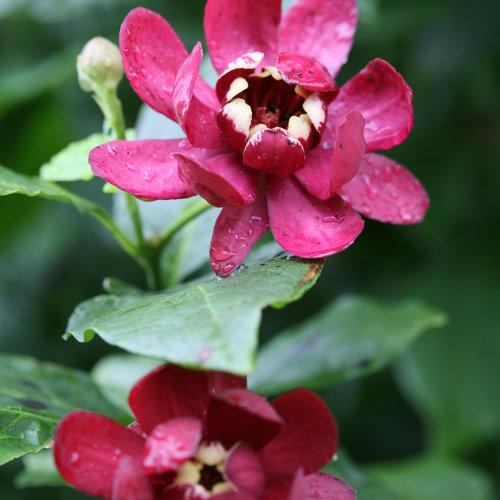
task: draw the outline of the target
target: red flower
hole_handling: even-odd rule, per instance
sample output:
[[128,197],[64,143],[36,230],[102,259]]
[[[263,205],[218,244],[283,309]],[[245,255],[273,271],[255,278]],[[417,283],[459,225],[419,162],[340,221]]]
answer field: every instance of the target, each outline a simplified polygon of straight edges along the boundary
[[190,56],[169,24],[158,15],[141,7],[132,11],[124,21],[119,38],[126,75],[138,95],[154,109],[179,122],[188,140],[113,142],[95,149],[89,157],[94,173],[137,197],[152,199],[184,198],[198,194],[214,206],[223,207],[215,226],[209,261],[219,276],[229,275],[244,259],[255,242],[270,228],[277,242],[290,254],[315,259],[342,251],[356,239],[365,225],[359,214],[384,222],[406,224],[422,221],[430,202],[421,184],[402,166],[374,151],[389,149],[405,141],[413,125],[412,92],[400,74],[388,63],[377,58],[339,90],[333,78],[347,58],[357,23],[356,0],[298,0],[281,20],[281,0],[207,0],[205,15],[205,32],[211,59],[220,74],[215,90],[198,77],[202,56],[201,45],[196,46]]
[[130,393],[129,404],[138,422],[127,428],[101,415],[79,411],[71,413],[62,420],[56,432],[54,454],[56,464],[62,476],[71,484],[85,493],[114,500],[195,499],[213,498],[219,500],[303,500],[315,498],[327,500],[354,500],[355,492],[340,479],[316,471],[330,461],[336,449],[337,441],[336,425],[327,407],[314,393],[303,389],[294,390],[279,397],[270,404],[263,398],[245,389],[246,379],[223,373],[200,372],[167,365],[154,371],[137,383]]

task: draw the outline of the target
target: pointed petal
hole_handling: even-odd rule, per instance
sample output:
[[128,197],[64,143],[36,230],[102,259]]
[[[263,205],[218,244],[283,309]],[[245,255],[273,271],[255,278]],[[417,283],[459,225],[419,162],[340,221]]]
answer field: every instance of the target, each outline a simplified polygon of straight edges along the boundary
[[373,154],[366,155],[361,165],[358,174],[347,184],[340,189],[339,195],[356,210],[368,217],[383,222],[395,224],[414,224],[422,221],[430,205],[429,197],[421,184],[410,172],[393,160],[381,155]]
[[276,241],[288,252],[294,255],[307,258],[320,258],[340,252],[352,244],[362,231],[364,224],[360,216],[337,196],[326,201],[317,200],[308,193],[291,177],[270,179],[268,190],[268,206],[271,228]]
[[255,201],[258,181],[257,175],[244,166],[236,153],[221,152],[206,150],[206,154],[202,152],[195,153],[187,152],[174,155],[178,161],[180,178],[193,190],[214,206],[221,207],[226,205],[233,206],[240,206]]
[[253,449],[258,450],[278,433],[283,423],[282,419],[266,399],[244,389],[227,389],[213,395],[209,404],[207,422],[207,438],[219,439],[227,449],[238,442],[244,442],[250,445]]
[[222,138],[217,122],[218,109],[214,110],[209,107],[194,96],[195,87],[203,55],[201,44],[197,43],[190,56],[183,62],[176,76],[173,92],[173,103],[177,117],[178,122],[181,126],[186,134],[187,138],[192,145],[202,148],[219,148],[224,146]]
[[260,451],[259,455],[263,462],[267,479],[293,476],[299,468],[302,468],[305,474],[318,470],[331,460],[336,450],[338,438],[336,424],[328,408],[322,400],[311,391],[304,389],[295,389],[275,399],[272,404],[285,422],[279,434]]
[[308,152],[306,163],[304,167],[295,173],[296,177],[311,194],[321,200],[326,200],[332,197],[339,189],[356,175],[365,153],[364,128],[364,120],[361,114],[357,112],[352,112],[347,115],[337,131],[334,149],[330,150],[320,148],[316,148]]
[[145,440],[132,431],[103,416],[83,411],[75,411],[66,416],[59,424],[56,431],[54,451],[54,459],[59,471],[66,481],[81,491],[96,496],[111,497],[113,486],[113,477],[120,461],[125,456],[130,456],[137,459],[141,456]]
[[214,66],[219,73],[223,72],[229,63],[243,54],[257,51],[265,53],[264,63],[273,64],[276,51],[277,31],[281,15],[281,0],[230,0],[208,0],[205,9],[204,25],[206,38],[211,58]]
[[183,150],[180,140],[159,140],[125,141],[110,141],[109,142],[92,150],[89,156],[89,162],[95,175],[101,177],[110,183],[127,192],[141,198],[156,199],[176,199],[190,197],[195,194],[190,188],[179,176],[177,162],[172,153]]
[[256,199],[253,203],[239,207],[224,207],[216,221],[210,249],[210,263],[215,273],[219,276],[224,277],[232,273],[245,259],[251,249],[261,236],[269,230],[269,222],[265,195],[263,192],[258,194]]
[[140,461],[129,456],[124,456],[119,463],[113,478],[112,500],[154,500],[154,493],[147,477],[143,472]]
[[150,433],[154,427],[168,420],[181,417],[192,417],[204,420],[208,405],[210,394],[217,390],[234,387],[245,387],[246,383],[244,378],[220,372],[210,373],[186,369],[172,365],[165,365],[155,370],[136,383],[129,394],[129,405],[141,427],[146,433]]
[[305,163],[305,152],[301,142],[282,128],[276,127],[272,129],[267,128],[260,130],[253,135],[248,141],[243,152],[243,160],[244,164],[257,170],[274,174],[279,176],[288,175],[303,167]]
[[298,0],[284,16],[279,29],[279,52],[293,52],[313,57],[326,67],[334,77],[346,61],[351,48],[357,22],[356,0]]
[[264,472],[260,461],[256,453],[247,444],[239,443],[231,450],[224,470],[224,474],[227,478],[236,488],[239,493],[253,495],[258,499],[262,492],[264,486],[265,480]]
[[[305,481],[307,485],[308,493],[307,499],[332,500],[356,500],[356,493],[352,487],[342,480],[328,474],[321,472],[316,472],[306,476]],[[292,500],[296,499],[288,499]]]
[[323,139],[324,146],[329,147],[336,128],[346,114],[355,110],[361,112],[365,120],[365,137],[368,151],[388,150],[404,142],[412,130],[414,123],[412,100],[413,94],[411,89],[400,74],[386,61],[377,58],[369,63],[366,67],[343,86],[337,98],[329,107],[329,117]]
[[287,52],[278,54],[277,67],[284,80],[288,83],[293,84],[297,84],[307,90],[312,92],[333,93],[332,98],[338,93],[339,89],[326,69],[323,65],[317,62],[314,58],[299,54]]
[[185,462],[195,455],[201,440],[202,434],[202,423],[197,418],[180,418],[172,419],[158,425],[151,432],[146,441],[144,457],[142,462],[145,472],[150,475],[157,475],[175,471]]

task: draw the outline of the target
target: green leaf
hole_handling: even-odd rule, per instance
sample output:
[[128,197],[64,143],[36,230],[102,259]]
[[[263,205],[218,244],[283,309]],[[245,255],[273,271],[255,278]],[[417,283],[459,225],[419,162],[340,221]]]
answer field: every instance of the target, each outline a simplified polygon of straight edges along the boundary
[[117,419],[122,414],[104,398],[87,374],[81,371],[38,361],[29,357],[7,354],[0,354],[0,465],[33,451],[39,450],[50,443],[53,438],[54,429],[61,417],[75,409],[82,409],[98,412]]
[[278,258],[253,267],[241,269],[229,278],[188,284],[165,293],[136,296],[98,296],[79,305],[70,318],[67,331],[81,342],[88,341],[97,333],[104,341],[133,353],[192,367],[223,370],[240,374],[248,374],[253,367],[259,326],[263,308],[270,305],[281,307],[299,298],[314,285],[322,269],[322,261],[304,261],[296,259]]
[[367,476],[379,481],[385,485],[401,499],[409,500],[494,500],[493,487],[490,480],[483,472],[470,466],[460,463],[429,458],[418,458],[396,463],[376,465],[367,468]]
[[429,329],[442,326],[446,320],[443,314],[417,301],[406,301],[394,304],[383,304],[367,298],[355,297],[343,297],[333,303],[314,317],[272,339],[262,350],[258,357],[255,371],[250,378],[250,384],[258,393],[275,394],[299,386],[309,387],[317,390],[380,370],[401,355],[415,339]]
[[128,395],[132,387],[137,381],[162,363],[161,361],[128,354],[113,354],[101,359],[94,367],[91,372],[91,378],[96,384],[107,398],[110,401],[127,412],[130,412],[128,405]]
[[23,469],[15,476],[14,481],[17,488],[30,488],[46,486],[67,486],[67,484],[59,474],[54,463],[52,450],[42,450],[38,452],[23,456]]

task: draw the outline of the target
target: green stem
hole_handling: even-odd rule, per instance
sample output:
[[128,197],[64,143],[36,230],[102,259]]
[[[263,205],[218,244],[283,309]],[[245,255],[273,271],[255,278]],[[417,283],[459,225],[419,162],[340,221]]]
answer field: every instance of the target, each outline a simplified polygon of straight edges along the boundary
[[133,225],[137,243],[139,247],[144,247],[145,243],[144,238],[142,222],[138,204],[136,198],[129,194],[125,192],[126,203],[130,218],[131,218]]

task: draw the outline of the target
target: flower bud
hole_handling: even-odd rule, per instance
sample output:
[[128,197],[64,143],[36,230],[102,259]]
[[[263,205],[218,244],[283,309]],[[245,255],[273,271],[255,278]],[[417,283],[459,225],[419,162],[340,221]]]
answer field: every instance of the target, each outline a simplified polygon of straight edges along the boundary
[[101,37],[95,37],[86,44],[77,58],[77,65],[78,77],[81,88],[86,92],[92,92],[96,93],[101,89],[111,90],[116,89],[123,76],[123,68],[121,56],[119,48],[114,44],[105,38]]

